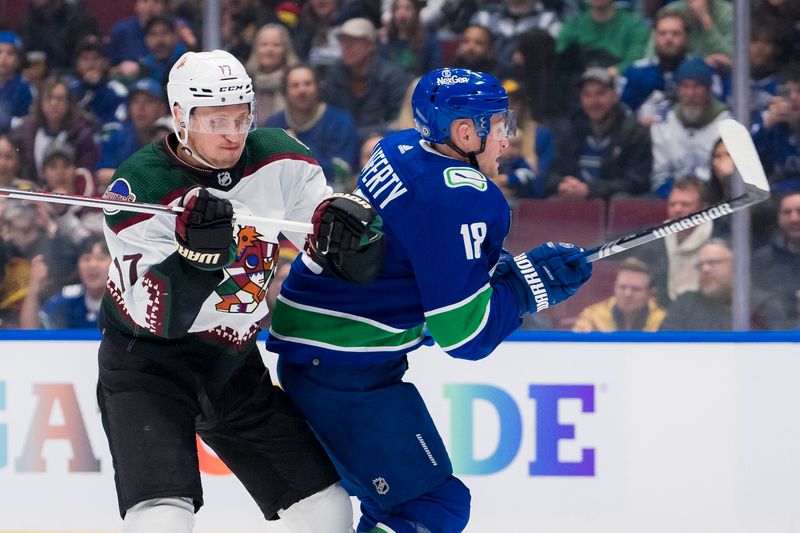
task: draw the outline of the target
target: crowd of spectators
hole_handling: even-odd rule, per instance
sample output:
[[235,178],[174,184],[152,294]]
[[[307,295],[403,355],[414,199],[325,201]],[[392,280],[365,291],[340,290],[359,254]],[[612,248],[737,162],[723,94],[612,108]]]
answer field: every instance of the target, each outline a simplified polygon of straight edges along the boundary
[[[503,82],[518,120],[518,134],[502,158],[497,181],[512,207],[531,198],[563,203],[563,217],[570,217],[570,205],[593,199],[642,198],[663,202],[671,219],[731,196],[734,167],[718,132],[719,122],[730,116],[734,10],[727,0],[220,0],[222,45],[244,63],[254,82],[258,125],[284,128],[311,148],[334,190],[349,190],[376,141],[395,130],[414,126],[409,97],[419,75],[435,67],[464,67],[491,73]],[[185,51],[203,49],[201,0],[133,0],[133,15],[121,17],[112,27],[101,27],[81,0],[30,0],[17,27],[0,26],[0,186],[93,196],[102,194],[118,165],[139,148],[173,131],[165,89],[168,70]],[[751,132],[773,188],[773,203],[753,211],[754,328],[798,328],[800,299],[800,3],[790,0],[754,0],[749,51],[751,71]],[[0,328],[85,327],[97,319],[97,269],[108,268],[100,214],[94,210],[0,200]],[[582,330],[730,329],[730,223],[724,219],[678,233],[626,255],[613,281],[594,289],[598,302],[573,316],[566,327]],[[535,327],[548,327],[546,316]]]

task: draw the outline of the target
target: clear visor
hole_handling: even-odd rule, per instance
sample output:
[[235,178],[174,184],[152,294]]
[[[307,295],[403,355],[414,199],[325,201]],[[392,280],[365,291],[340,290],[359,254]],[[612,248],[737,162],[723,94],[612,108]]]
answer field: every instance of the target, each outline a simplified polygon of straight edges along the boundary
[[218,107],[200,107],[192,110],[188,123],[188,130],[197,133],[224,135],[246,134],[255,128],[256,118],[254,109],[243,108],[240,112],[235,111],[234,106],[220,106]]
[[499,141],[512,139],[516,133],[516,116],[514,110],[510,109],[504,112],[492,115],[490,124],[491,126],[487,139]]

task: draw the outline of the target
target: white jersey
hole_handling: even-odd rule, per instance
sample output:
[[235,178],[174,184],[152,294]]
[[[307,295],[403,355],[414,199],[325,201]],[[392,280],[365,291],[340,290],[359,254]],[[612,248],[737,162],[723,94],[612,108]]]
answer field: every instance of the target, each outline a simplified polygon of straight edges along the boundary
[[[105,236],[113,259],[103,309],[103,327],[114,329],[126,336],[153,339],[181,339],[221,348],[224,354],[240,354],[254,343],[260,321],[269,313],[265,294],[277,263],[279,246],[278,231],[274,228],[235,225],[236,260],[221,272],[201,270],[178,256],[175,244],[175,217],[171,215],[152,215],[119,211],[106,213]],[[321,170],[306,147],[280,129],[258,129],[248,136],[244,153],[236,167],[222,170],[196,168],[180,160],[175,153],[177,142],[173,134],[140,150],[119,167],[104,197],[131,201],[176,205],[188,190],[198,186],[206,187],[211,194],[230,200],[236,213],[309,223],[315,206],[331,192]],[[296,246],[302,249],[305,234],[285,234]]]
[[693,175],[704,181],[708,181],[710,177],[711,150],[719,137],[719,122],[731,116],[727,110],[722,111],[708,124],[700,128],[689,128],[682,123],[673,108],[668,114],[665,122],[653,124],[651,128],[651,133],[653,156],[653,169],[651,179],[651,190],[656,191],[667,182],[682,178],[688,175]]

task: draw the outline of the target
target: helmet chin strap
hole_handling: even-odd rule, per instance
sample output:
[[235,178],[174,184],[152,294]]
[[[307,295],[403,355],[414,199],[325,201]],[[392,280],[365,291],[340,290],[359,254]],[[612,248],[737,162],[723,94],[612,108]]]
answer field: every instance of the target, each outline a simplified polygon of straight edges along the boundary
[[203,158],[198,154],[195,153],[193,149],[189,146],[188,129],[184,129],[185,135],[186,136],[182,137],[179,131],[176,131],[176,135],[179,142],[180,146],[188,155],[199,163],[203,166],[216,170],[221,168],[214,165],[209,162]]
[[474,151],[466,152],[464,151],[453,143],[451,138],[448,137],[445,141],[445,144],[454,150],[460,155],[467,158],[471,166],[472,166],[479,171],[481,171],[476,156],[484,152],[486,143],[486,137],[480,137],[481,143],[480,149],[478,151]]

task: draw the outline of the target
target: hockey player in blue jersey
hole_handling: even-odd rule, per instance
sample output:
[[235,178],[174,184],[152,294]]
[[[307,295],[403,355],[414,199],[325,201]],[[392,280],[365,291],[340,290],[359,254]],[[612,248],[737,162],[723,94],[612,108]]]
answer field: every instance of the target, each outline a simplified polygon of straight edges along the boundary
[[[360,175],[356,195],[335,195],[315,209],[317,246],[300,255],[284,283],[274,311],[268,349],[279,354],[278,372],[282,385],[306,417],[335,464],[347,489],[361,500],[362,518],[357,531],[379,533],[460,532],[469,521],[470,491],[453,474],[447,451],[416,387],[401,380],[408,366],[407,354],[431,338],[452,357],[481,360],[519,326],[524,313],[540,311],[571,296],[590,277],[592,267],[583,260],[569,262],[569,257],[582,249],[572,245],[548,243],[513,258],[501,248],[510,224],[509,205],[491,179],[499,173],[497,159],[506,148],[515,129],[505,90],[493,76],[464,69],[439,69],[422,76],[411,99],[417,129],[396,132],[378,143]],[[359,224],[344,232],[328,232],[326,225],[355,204],[342,202],[344,197],[363,198],[362,226],[382,220],[383,240],[370,231],[362,252],[351,254],[340,252],[361,236]],[[382,255],[382,266],[375,280],[364,270]]]

